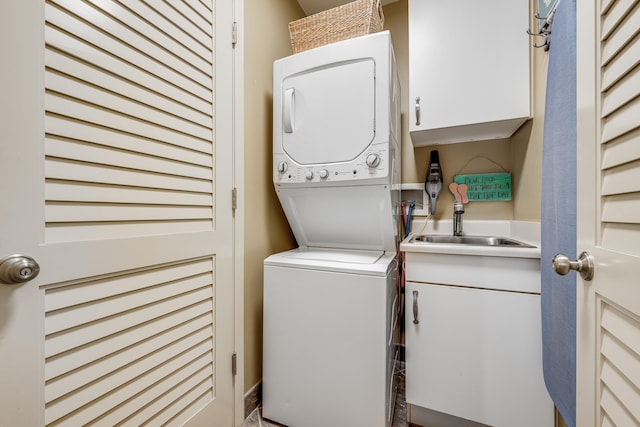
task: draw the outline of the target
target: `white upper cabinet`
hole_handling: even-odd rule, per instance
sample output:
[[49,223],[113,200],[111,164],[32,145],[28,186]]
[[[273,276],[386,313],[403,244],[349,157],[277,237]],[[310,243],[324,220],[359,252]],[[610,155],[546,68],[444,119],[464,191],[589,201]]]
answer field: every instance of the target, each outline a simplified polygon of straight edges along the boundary
[[509,137],[531,116],[531,64],[530,41],[526,31],[529,26],[529,0],[449,0],[409,0],[409,62],[410,66],[409,113],[409,130],[415,146],[505,138]]

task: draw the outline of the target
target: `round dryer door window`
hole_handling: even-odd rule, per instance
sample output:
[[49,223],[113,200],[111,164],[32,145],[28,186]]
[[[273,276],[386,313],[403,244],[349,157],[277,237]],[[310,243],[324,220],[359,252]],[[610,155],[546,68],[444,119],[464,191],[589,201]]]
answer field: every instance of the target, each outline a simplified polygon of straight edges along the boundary
[[301,165],[322,164],[345,162],[353,160],[365,151],[373,141],[375,136],[375,63],[371,57],[352,61],[335,63],[324,67],[313,69],[285,78],[282,85],[283,127],[282,143],[284,152],[293,160]]

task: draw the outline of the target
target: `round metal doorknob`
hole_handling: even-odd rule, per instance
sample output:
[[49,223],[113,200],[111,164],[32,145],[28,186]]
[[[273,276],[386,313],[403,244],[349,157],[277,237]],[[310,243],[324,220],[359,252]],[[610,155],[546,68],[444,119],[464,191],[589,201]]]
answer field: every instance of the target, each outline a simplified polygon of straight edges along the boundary
[[32,258],[24,255],[14,254],[0,259],[0,283],[9,284],[18,284],[27,282],[34,279],[40,273],[40,267],[36,261]]
[[571,261],[565,254],[559,254],[555,255],[552,261],[553,270],[558,274],[562,275],[566,275],[570,270],[574,270],[580,273],[581,277],[585,280],[588,281],[592,279],[594,274],[594,261],[592,256],[587,252],[582,252],[577,261]]

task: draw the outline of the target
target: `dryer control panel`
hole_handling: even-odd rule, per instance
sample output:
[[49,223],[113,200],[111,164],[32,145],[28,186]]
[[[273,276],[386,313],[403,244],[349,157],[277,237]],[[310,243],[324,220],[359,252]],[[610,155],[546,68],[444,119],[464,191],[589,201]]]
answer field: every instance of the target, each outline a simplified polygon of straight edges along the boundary
[[349,162],[309,165],[302,165],[298,164],[285,154],[279,153],[274,155],[274,171],[273,176],[274,184],[306,184],[341,183],[368,180],[367,184],[373,184],[372,179],[389,182],[391,165],[392,160],[389,155],[388,144],[382,144],[378,146],[372,146],[353,161]]

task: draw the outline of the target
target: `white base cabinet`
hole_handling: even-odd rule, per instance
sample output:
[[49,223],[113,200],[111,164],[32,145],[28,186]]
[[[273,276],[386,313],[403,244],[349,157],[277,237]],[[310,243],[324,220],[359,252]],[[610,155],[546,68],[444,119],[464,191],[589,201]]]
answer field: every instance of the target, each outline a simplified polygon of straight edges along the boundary
[[511,136],[531,115],[530,41],[526,31],[529,26],[529,0],[409,0],[409,97],[410,107],[409,127],[411,138],[415,146],[504,138]]
[[492,426],[547,427],[553,426],[553,407],[544,385],[542,375],[540,314],[540,296],[536,294],[455,286],[408,282],[406,286],[406,395],[408,403]]

